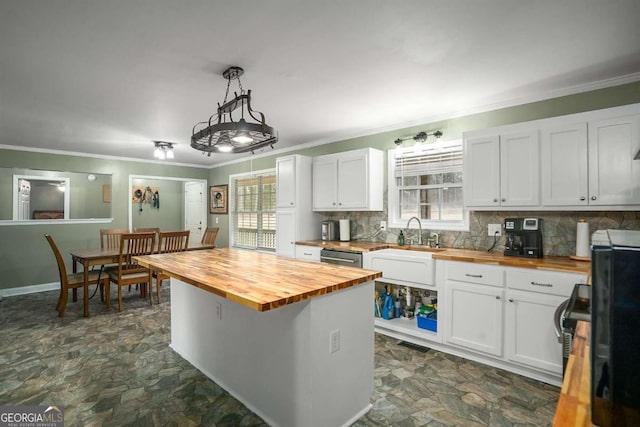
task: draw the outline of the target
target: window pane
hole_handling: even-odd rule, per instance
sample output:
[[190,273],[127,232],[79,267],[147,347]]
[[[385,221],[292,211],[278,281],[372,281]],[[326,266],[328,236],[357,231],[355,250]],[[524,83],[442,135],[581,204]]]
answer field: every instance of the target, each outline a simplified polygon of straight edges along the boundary
[[438,220],[440,219],[440,210],[438,205],[422,205],[421,208],[421,219]]
[[463,211],[462,207],[463,203],[462,196],[462,187],[450,187],[446,189],[443,189],[442,220],[450,221],[463,219]]
[[439,203],[440,201],[440,189],[427,189],[423,190],[420,190],[421,198],[420,202],[423,203]]
[[418,181],[418,177],[416,176],[407,176],[409,177],[404,177],[404,186],[413,186],[417,185]]
[[450,172],[452,173],[447,173],[443,174],[443,183],[462,183],[462,173],[460,172]]
[[421,178],[420,183],[422,185],[431,185],[442,184],[443,180],[443,175],[441,174],[430,174],[428,175],[423,175],[419,178]]

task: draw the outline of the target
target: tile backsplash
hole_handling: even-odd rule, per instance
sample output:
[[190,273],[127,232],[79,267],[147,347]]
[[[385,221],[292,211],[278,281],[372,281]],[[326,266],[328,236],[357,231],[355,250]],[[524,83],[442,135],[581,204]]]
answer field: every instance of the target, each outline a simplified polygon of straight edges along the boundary
[[[589,224],[590,233],[600,229],[629,229],[640,230],[640,211],[621,211],[557,212],[541,211],[531,212],[515,211],[506,212],[500,211],[482,212],[470,212],[470,231],[462,231],[423,230],[423,238],[426,242],[429,233],[436,232],[440,235],[441,247],[448,247],[481,250],[489,250],[495,239],[487,234],[487,225],[494,223],[503,224],[505,217],[535,217],[542,218],[543,250],[545,255],[567,256],[575,254],[576,232],[577,223],[580,218],[586,219]],[[349,218],[351,222],[351,239],[368,240],[392,243],[396,243],[400,228],[391,228],[377,233],[381,221],[387,221],[387,212],[353,212],[327,213],[327,219],[340,219]],[[503,252],[505,238],[503,229],[503,236],[499,237],[493,252]],[[418,229],[405,231],[407,239],[412,238],[417,240]]]

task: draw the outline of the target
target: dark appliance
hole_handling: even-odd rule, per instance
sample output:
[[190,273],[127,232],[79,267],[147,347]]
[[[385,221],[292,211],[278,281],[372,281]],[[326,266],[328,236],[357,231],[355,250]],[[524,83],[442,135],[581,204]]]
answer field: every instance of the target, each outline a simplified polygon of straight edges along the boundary
[[562,302],[555,311],[554,319],[555,331],[559,341],[562,345],[563,367],[563,376],[566,369],[569,356],[571,352],[576,326],[578,321],[590,321],[591,315],[590,298],[591,300],[591,286],[586,284],[575,284],[574,288],[569,299]]
[[506,218],[504,222],[506,237],[504,256],[515,256],[533,258],[543,258],[541,224],[542,226],[542,219],[536,218]]
[[320,256],[320,261],[326,263],[330,263],[339,265],[357,267],[362,268],[362,252],[349,251],[330,249],[322,249]]
[[618,230],[608,230],[595,232],[592,238],[592,307],[591,330],[591,407],[592,422],[597,425],[607,427],[640,426],[640,231]]

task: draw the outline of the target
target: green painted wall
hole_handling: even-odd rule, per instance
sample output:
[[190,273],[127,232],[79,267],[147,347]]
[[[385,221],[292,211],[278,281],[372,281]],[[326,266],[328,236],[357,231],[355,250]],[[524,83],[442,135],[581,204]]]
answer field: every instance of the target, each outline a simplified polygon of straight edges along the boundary
[[90,248],[99,246],[99,228],[128,228],[129,184],[129,175],[163,176],[180,178],[207,179],[209,173],[207,169],[128,161],[18,151],[0,149],[0,167],[58,170],[88,173],[112,174],[112,207],[113,223],[91,224],[13,225],[0,225],[0,290],[11,288],[55,282],[59,281],[57,267],[52,252],[43,236],[46,232],[53,236],[67,262],[67,269],[71,271],[69,251],[76,248]]
[[[228,176],[232,174],[275,167],[275,159],[280,156],[291,154],[298,154],[313,156],[328,154],[366,147],[372,147],[385,151],[385,174],[384,183],[386,191],[386,150],[394,147],[394,140],[414,135],[421,131],[427,131],[439,129],[444,133],[442,140],[453,140],[462,138],[462,133],[467,131],[541,119],[546,118],[636,103],[640,103],[640,82],[634,83],[526,104],[431,123],[340,141],[333,143],[272,156],[264,157],[244,162],[212,169],[209,178],[210,182],[216,184],[228,183]],[[219,247],[229,246],[229,230],[228,215],[218,216],[220,229],[216,242]],[[215,220],[215,216],[211,216],[210,221]]]
[[132,225],[134,228],[139,227],[158,227],[163,231],[179,230],[184,228],[184,202],[183,183],[178,181],[174,181],[143,179],[134,179],[133,185],[155,188],[157,187],[160,200],[159,209],[153,208],[152,204],[141,204],[131,200],[132,208]]

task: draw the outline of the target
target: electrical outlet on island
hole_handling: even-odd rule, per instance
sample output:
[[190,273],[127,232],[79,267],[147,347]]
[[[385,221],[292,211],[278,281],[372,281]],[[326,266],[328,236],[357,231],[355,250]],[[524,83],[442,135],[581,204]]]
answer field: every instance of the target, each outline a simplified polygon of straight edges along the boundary
[[380,221],[380,229],[381,231],[385,231],[386,230],[387,222],[385,221]]
[[340,331],[341,330],[337,329],[330,332],[330,353],[335,353],[340,350]]

